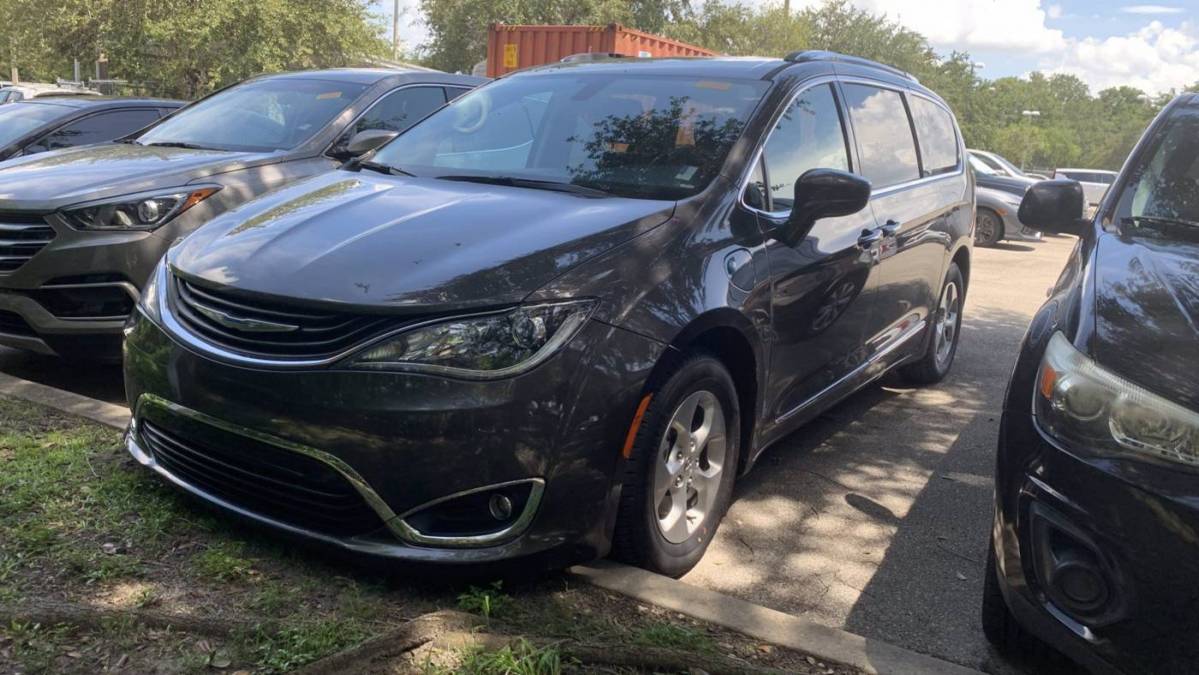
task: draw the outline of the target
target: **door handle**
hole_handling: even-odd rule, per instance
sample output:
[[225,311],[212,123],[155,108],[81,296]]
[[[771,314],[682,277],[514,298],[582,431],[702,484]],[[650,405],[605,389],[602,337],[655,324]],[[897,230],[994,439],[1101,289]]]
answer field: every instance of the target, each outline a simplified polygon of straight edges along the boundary
[[880,228],[884,236],[895,236],[901,227],[900,223],[894,220],[889,220],[884,224]]
[[870,249],[884,237],[883,232],[881,228],[864,229],[859,237],[857,241],[858,245],[863,249]]

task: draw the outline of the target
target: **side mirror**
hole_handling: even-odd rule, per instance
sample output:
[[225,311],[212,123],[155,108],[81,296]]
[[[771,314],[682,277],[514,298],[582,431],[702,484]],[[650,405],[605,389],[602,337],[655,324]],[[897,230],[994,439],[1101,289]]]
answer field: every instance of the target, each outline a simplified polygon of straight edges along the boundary
[[780,239],[793,246],[804,237],[816,221],[822,218],[845,216],[859,212],[868,205],[872,188],[870,182],[863,177],[840,170],[818,168],[806,171],[795,183],[792,210]]
[[399,135],[396,131],[384,129],[369,129],[356,133],[340,150],[342,154],[351,157],[357,157],[376,149],[385,144]]
[[1077,181],[1057,179],[1037,182],[1028,188],[1018,209],[1018,218],[1022,224],[1039,231],[1058,234],[1069,234],[1079,236],[1085,232],[1087,222],[1083,217],[1085,200],[1083,188]]

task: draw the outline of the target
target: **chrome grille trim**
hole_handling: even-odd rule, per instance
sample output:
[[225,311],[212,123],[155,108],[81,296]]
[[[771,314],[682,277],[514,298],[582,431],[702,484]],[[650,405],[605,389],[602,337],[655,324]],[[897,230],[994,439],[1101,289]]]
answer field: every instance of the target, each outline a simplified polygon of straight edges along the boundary
[[56,234],[43,215],[27,213],[0,212],[0,273],[11,273],[23,266],[54,239]]

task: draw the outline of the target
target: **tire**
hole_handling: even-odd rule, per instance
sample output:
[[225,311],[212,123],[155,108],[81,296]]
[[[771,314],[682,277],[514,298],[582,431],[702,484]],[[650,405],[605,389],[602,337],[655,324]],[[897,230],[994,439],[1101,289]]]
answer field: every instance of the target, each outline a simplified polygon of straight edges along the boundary
[[986,208],[979,208],[976,213],[975,240],[975,245],[987,247],[996,245],[1004,236],[1004,229],[1001,217],[996,213]]
[[989,545],[984,574],[984,581],[981,611],[981,622],[985,638],[1002,654],[1028,664],[1046,663],[1062,659],[1046,643],[1028,632],[1019,624],[1007,605],[999,585],[996,553],[993,540]]
[[931,334],[924,354],[919,360],[901,368],[900,373],[904,379],[910,383],[920,385],[930,385],[941,381],[950,372],[958,347],[966,287],[960,271],[956,263],[951,263],[942,286],[936,310],[932,316]]
[[[622,489],[613,544],[614,558],[677,579],[698,564],[711,541],[730,503],[740,450],[740,414],[734,381],[722,363],[710,355],[700,353],[688,356],[659,381],[643,417],[622,476]],[[698,440],[693,451],[688,440]],[[683,425],[690,431],[680,435]]]

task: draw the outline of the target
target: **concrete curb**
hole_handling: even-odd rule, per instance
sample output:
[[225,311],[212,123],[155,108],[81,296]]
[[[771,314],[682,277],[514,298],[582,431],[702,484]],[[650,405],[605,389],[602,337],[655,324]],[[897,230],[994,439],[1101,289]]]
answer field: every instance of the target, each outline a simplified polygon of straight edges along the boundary
[[125,428],[129,420],[129,410],[123,406],[112,404],[0,373],[0,394],[22,399],[81,417],[121,430]]
[[855,667],[873,675],[978,675],[977,671],[946,661],[827,626],[643,570],[608,561],[598,561],[592,564],[572,567],[569,573],[593,585],[745,634],[770,643],[808,653],[822,660],[833,661]]
[[[818,658],[855,667],[873,675],[977,675],[978,671],[876,640],[870,639],[639,569],[608,561],[598,561],[592,564],[572,567],[569,573],[591,584],[638,600],[728,628],[770,643],[804,652]],[[120,430],[126,427],[130,416],[127,408],[0,373],[0,394],[39,404]]]

